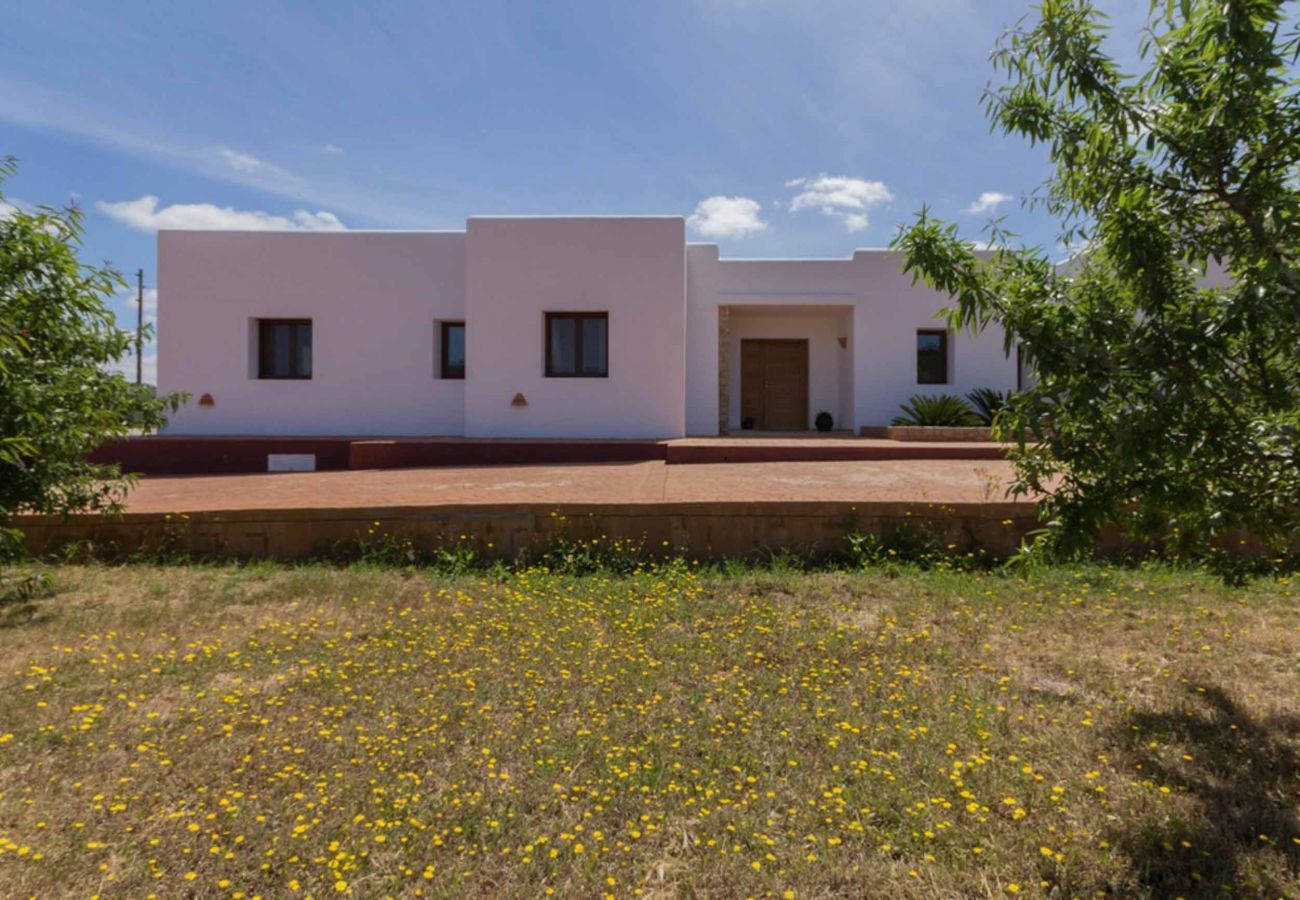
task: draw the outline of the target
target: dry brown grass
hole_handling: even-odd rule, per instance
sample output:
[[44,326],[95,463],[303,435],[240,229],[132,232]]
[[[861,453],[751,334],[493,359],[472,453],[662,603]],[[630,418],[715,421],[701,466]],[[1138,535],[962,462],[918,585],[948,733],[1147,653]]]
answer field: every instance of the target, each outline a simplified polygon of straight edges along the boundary
[[0,882],[9,896],[466,896],[729,896],[1244,895],[1294,895],[1300,856],[1300,621],[1296,585],[1281,579],[1229,590],[1203,577],[1160,569],[1059,568],[1020,577],[942,572],[700,574],[673,567],[626,576],[560,577],[536,571],[458,580],[385,568],[139,566],[56,568],[54,595],[0,608]]

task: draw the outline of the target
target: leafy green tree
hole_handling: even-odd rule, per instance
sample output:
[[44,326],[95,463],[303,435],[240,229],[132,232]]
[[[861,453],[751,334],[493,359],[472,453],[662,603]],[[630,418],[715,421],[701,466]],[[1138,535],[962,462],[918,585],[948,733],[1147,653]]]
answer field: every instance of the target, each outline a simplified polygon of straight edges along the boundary
[[[83,231],[80,210],[43,207],[28,211],[0,203],[0,368],[0,561],[22,550],[12,519],[19,512],[56,513],[118,510],[130,482],[115,466],[90,463],[87,454],[107,440],[158,428],[182,397],[157,398],[152,386],[138,386],[107,368],[130,350],[134,335],[118,328],[104,301],[126,286],[116,270],[84,266],[77,257]],[[0,184],[16,171],[13,159],[0,160]]]
[[1293,4],[1268,0],[1194,0],[1152,4],[1141,48],[1142,72],[1125,72],[1105,50],[1105,21],[1087,0],[1044,0],[1035,15],[1007,33],[993,54],[1005,82],[985,90],[985,107],[994,128],[1044,146],[1055,170],[1036,200],[1060,222],[1062,243],[1078,251],[1067,265],[1055,266],[1042,249],[1019,247],[993,222],[993,253],[979,253],[950,226],[923,212],[894,241],[909,271],[956,298],[948,316],[955,328],[1005,327],[1008,353],[1019,347],[1037,382],[1011,397],[996,425],[1013,445],[1017,491],[1046,493],[1047,527],[1037,547],[1063,554],[1085,550],[1107,522],[1145,539],[1167,534],[1180,552],[1210,553],[1237,530],[1246,528],[1278,549],[1300,534],[1300,103],[1294,66],[1299,48]]

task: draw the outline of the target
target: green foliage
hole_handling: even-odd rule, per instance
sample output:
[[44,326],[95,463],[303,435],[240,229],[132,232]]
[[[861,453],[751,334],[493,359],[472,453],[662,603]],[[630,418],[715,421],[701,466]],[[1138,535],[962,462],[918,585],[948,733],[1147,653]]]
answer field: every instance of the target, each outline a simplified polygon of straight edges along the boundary
[[50,596],[54,592],[51,580],[47,573],[37,572],[10,579],[0,579],[0,608],[12,605],[25,605],[36,599]]
[[650,553],[644,540],[631,540],[603,535],[587,538],[573,536],[564,517],[556,515],[558,526],[554,540],[543,547],[508,562],[494,561],[491,554],[492,543],[482,548],[468,535],[459,535],[455,540],[418,542],[408,535],[383,530],[380,522],[373,522],[355,542],[347,541],[334,546],[324,559],[335,562],[355,563],[386,568],[426,569],[452,576],[458,576],[494,570],[531,570],[569,576],[587,575],[600,572],[625,575],[658,564],[674,555],[667,550],[657,554]]
[[954,571],[975,571],[993,568],[999,561],[982,547],[963,552],[955,545],[947,544],[934,532],[912,523],[903,523],[878,533],[851,531],[846,536],[846,553],[844,558],[837,561],[851,568],[912,569]]
[[[77,259],[82,233],[82,214],[75,208],[58,210],[42,206],[33,211],[9,210],[0,220],[0,559],[16,555],[22,548],[13,529],[4,527],[14,514],[25,511],[45,514],[117,510],[129,484],[116,467],[87,462],[87,454],[107,440],[159,427],[182,397],[156,398],[152,387],[136,385],[106,369],[129,350],[134,336],[118,328],[104,301],[125,285],[112,269],[85,266]],[[16,170],[12,159],[0,160],[0,184]]]
[[1059,555],[1085,551],[1105,524],[1114,522],[1136,537],[1169,539],[1177,553],[1206,555],[1244,529],[1279,549],[1300,531],[1300,151],[1300,93],[1293,67],[1300,45],[1288,4],[1263,0],[1197,0],[1153,5],[1142,49],[1145,72],[1125,74],[1104,50],[1104,20],[1086,0],[1043,0],[1037,18],[1008,32],[993,58],[1006,83],[986,91],[986,107],[994,127],[1044,146],[1056,168],[1038,201],[1061,222],[1061,242],[1076,252],[1071,262],[1057,267],[1041,248],[1016,248],[995,223],[992,254],[977,256],[955,229],[925,212],[894,241],[909,271],[955,299],[950,325],[977,330],[992,322],[1004,326],[1008,353],[1019,344],[1036,381],[1009,399],[994,428],[1013,445],[1019,493],[1044,492],[1047,529],[1036,549]]
[[544,570],[557,574],[581,576],[604,572],[625,575],[656,565],[656,560],[647,551],[643,542],[605,538],[575,539],[562,536],[528,563]]
[[1009,393],[990,388],[979,388],[967,394],[966,397],[975,415],[981,424],[987,426],[992,426],[996,415],[1006,406],[1009,397]]
[[980,425],[980,420],[964,398],[949,394],[938,394],[936,395],[914,395],[901,405],[902,414],[892,420],[891,425],[912,426],[933,426],[954,427]]

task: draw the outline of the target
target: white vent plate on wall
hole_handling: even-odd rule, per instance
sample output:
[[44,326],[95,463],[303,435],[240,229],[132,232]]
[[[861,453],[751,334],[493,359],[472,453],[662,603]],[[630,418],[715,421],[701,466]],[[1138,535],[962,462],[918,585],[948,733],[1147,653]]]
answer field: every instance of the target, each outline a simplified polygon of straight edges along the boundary
[[316,454],[267,454],[267,472],[310,472],[316,470]]

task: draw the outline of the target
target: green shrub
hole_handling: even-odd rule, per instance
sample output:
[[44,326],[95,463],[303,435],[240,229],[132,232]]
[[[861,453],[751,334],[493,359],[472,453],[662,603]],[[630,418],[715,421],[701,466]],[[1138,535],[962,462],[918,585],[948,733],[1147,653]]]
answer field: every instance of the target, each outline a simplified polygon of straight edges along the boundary
[[983,425],[992,426],[994,418],[1007,404],[1011,393],[989,388],[979,388],[967,394],[966,397],[975,415]]
[[968,571],[989,570],[997,564],[996,558],[982,547],[963,551],[954,544],[946,544],[938,534],[916,523],[903,523],[879,533],[852,531],[846,535],[846,550],[839,560],[840,564],[852,568],[873,568],[892,569],[900,567],[925,570]]
[[901,406],[902,414],[892,420],[891,425],[914,426],[977,426],[981,421],[964,398],[949,394],[937,395],[913,395]]

